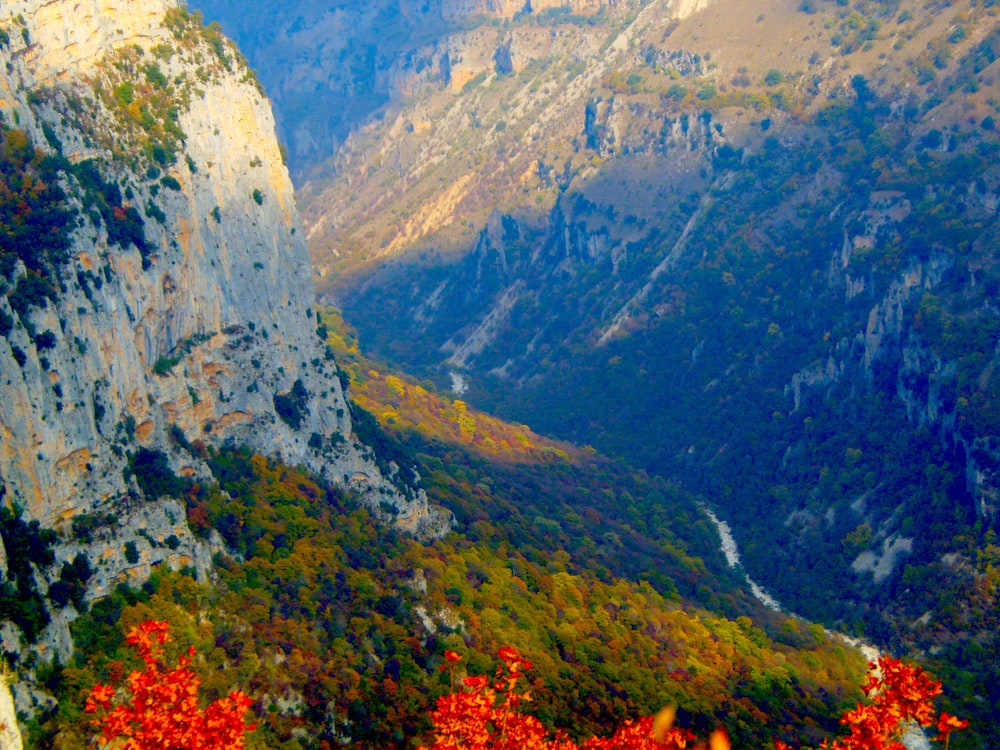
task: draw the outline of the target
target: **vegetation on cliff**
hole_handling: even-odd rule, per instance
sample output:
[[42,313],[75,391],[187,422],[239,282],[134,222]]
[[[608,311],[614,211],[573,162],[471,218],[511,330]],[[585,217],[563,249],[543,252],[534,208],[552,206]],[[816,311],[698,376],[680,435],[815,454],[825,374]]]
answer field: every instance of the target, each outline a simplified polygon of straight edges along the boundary
[[[551,435],[589,444],[703,495],[733,526],[749,571],[792,610],[918,656],[944,674],[957,712],[990,722],[998,712],[992,550],[996,545],[998,341],[996,200],[1000,187],[993,105],[998,53],[995,7],[965,5],[944,23],[930,12],[872,3],[822,4],[809,38],[837,32],[836,77],[827,77],[822,49],[815,78],[800,71],[717,85],[714,94],[695,82],[700,73],[676,74],[677,90],[642,87],[666,85],[668,59],[649,57],[661,70],[631,83],[625,68],[563,134],[562,148],[580,147],[566,172],[558,158],[526,172],[527,200],[484,223],[461,260],[450,260],[451,229],[412,244],[427,249],[419,260],[352,264],[367,283],[345,276],[344,314],[375,354],[443,384],[450,368],[468,382],[466,401]],[[337,228],[374,256],[384,252],[380,226],[394,222],[390,211]],[[902,46],[895,68],[865,69],[864,56],[882,46],[887,60],[896,41]],[[547,214],[533,202],[548,190],[559,192]],[[681,24],[662,47],[692,40]],[[498,77],[479,102],[516,82]],[[449,189],[461,169],[439,164]],[[905,96],[890,81],[919,79]],[[748,100],[764,90],[770,102]],[[713,48],[712,62],[730,53]]]
[[121,588],[113,597],[97,602],[72,625],[78,652],[72,664],[55,666],[43,680],[58,695],[58,711],[38,724],[36,737],[78,735],[84,690],[121,672],[126,645],[120,631],[149,618],[168,621],[176,637],[203,652],[203,684],[211,697],[238,688],[253,697],[269,747],[288,746],[301,731],[316,741],[347,737],[364,746],[389,747],[427,731],[427,696],[441,695],[448,685],[437,672],[445,649],[492,651],[507,642],[517,642],[541,668],[537,682],[539,715],[556,725],[591,732],[669,701],[679,705],[697,728],[723,721],[740,740],[823,731],[851,693],[846,687],[858,681],[862,665],[849,646],[789,621],[779,627],[780,640],[772,639],[745,617],[733,622],[662,595],[647,582],[581,569],[556,543],[523,554],[505,540],[489,505],[481,505],[476,540],[460,534],[427,546],[377,526],[345,495],[322,487],[305,473],[244,452],[223,452],[210,456],[219,485],[192,484],[188,490],[190,523],[205,534],[217,528],[230,552],[217,557],[218,579],[214,587],[200,586],[183,573],[160,572],[138,589]]
[[[135,446],[135,419],[118,423],[137,449],[122,460],[144,495],[183,497],[192,530],[216,552],[213,585],[198,584],[193,570],[163,571],[90,603],[84,596],[91,563],[80,555],[55,570],[48,534],[11,513],[0,516],[10,574],[0,590],[2,612],[32,641],[56,609],[67,610],[77,651],[66,665],[24,653],[22,661],[58,699],[30,727],[37,746],[80,746],[86,741],[89,686],[117,683],[129,667],[123,629],[155,618],[198,648],[205,692],[219,700],[235,687],[252,699],[262,745],[290,748],[351,740],[369,748],[412,744],[432,730],[428,700],[455,692],[439,668],[461,649],[478,672],[489,671],[486,654],[512,642],[540,668],[532,683],[539,718],[575,741],[671,703],[700,737],[722,724],[737,746],[821,739],[854,698],[862,667],[852,649],[815,626],[757,608],[721,559],[692,487],[720,504],[748,531],[745,555],[794,606],[904,647],[933,647],[963,714],[986,718],[964,744],[977,745],[995,717],[997,537],[964,481],[963,459],[991,471],[995,403],[996,275],[988,209],[998,190],[991,120],[981,119],[972,134],[931,129],[910,140],[910,125],[859,76],[813,114],[779,69],[762,79],[769,95],[722,91],[706,78],[712,64],[704,58],[663,59],[643,49],[644,72],[608,70],[564,169],[544,159],[532,164],[525,185],[561,194],[549,228],[500,216],[501,248],[484,234],[480,252],[458,272],[476,280],[432,296],[444,277],[440,268],[412,280],[413,297],[370,286],[390,350],[416,362],[408,323],[430,323],[433,344],[445,345],[503,291],[529,290],[509,307],[500,335],[462,360],[501,376],[493,402],[548,429],[598,444],[654,472],[652,476],[492,417],[345,347],[336,353],[355,385],[354,423],[385,475],[399,471],[402,493],[416,493],[418,474],[431,498],[455,513],[460,532],[425,544],[378,526],[350,492],[246,448],[210,446],[177,428],[167,433],[199,468],[178,477],[163,450]],[[199,84],[169,75],[174,56],[207,53],[198,81],[230,69],[230,49],[215,29],[180,11],[167,19],[178,47],[124,48],[98,75],[95,102],[78,102],[55,88],[34,93],[39,110],[93,121],[80,143],[107,147],[130,177],[113,177],[92,160],[70,161],[52,124],[41,126],[53,155],[45,158],[20,129],[3,128],[0,219],[4,293],[13,315],[0,314],[0,334],[26,327],[38,352],[49,351],[60,336],[31,328],[32,308],[44,308],[70,283],[64,252],[74,225],[106,230],[107,246],[135,247],[151,262],[135,194],[182,188],[172,173],[185,139],[176,105]],[[706,160],[687,193],[675,186],[661,226],[600,196],[606,159],[637,169],[635,141],[616,140],[609,114],[624,103],[648,115],[673,106],[648,157],[687,148]],[[964,23],[935,48],[923,84],[968,89],[976,64],[993,65],[995,37],[984,37],[956,69],[948,68],[954,48],[966,52]],[[837,28],[843,55],[861,51],[877,37],[878,6],[862,2]],[[277,427],[301,428],[315,395],[298,379],[269,399]],[[888,350],[856,337],[889,294],[897,328],[878,331],[909,348]],[[752,150],[730,140],[722,114],[730,106],[754,112]],[[878,588],[879,555],[902,538],[912,564]],[[604,256],[598,227],[605,220],[638,232]],[[504,121],[490,147],[512,152],[532,134]],[[530,72],[540,89],[581,75],[540,62]],[[687,235],[688,221],[699,231],[669,275],[658,265]],[[188,350],[154,360],[153,377],[170,377]],[[73,519],[80,538],[115,519],[96,514]],[[75,282],[85,293],[109,277],[79,267]],[[452,302],[428,318],[405,305],[436,299]],[[340,438],[313,433],[308,446],[321,453]],[[468,92],[498,84],[482,74],[468,78]],[[802,566],[814,570],[816,589],[798,587]],[[347,332],[329,312],[323,319],[341,343]],[[119,550],[130,565],[141,559],[133,540]],[[770,116],[786,118],[788,136],[773,134]],[[149,199],[145,217],[162,223],[166,215]],[[247,192],[257,208],[270,206],[258,188]],[[554,13],[535,23],[558,26]]]

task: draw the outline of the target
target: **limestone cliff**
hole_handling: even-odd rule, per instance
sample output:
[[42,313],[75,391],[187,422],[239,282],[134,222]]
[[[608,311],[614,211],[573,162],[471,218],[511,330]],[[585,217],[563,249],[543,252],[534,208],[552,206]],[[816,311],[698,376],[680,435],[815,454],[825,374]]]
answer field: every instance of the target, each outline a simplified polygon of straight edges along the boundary
[[[38,243],[23,240],[23,209],[15,208],[5,247],[0,299],[0,383],[0,480],[4,504],[61,533],[56,562],[86,552],[95,571],[87,597],[98,596],[120,581],[143,577],[158,563],[208,570],[211,551],[198,545],[186,528],[182,503],[148,496],[135,477],[143,460],[178,476],[205,477],[204,448],[226,444],[242,445],[312,467],[333,482],[352,487],[371,508],[411,532],[435,534],[448,526],[410,476],[382,476],[368,448],[356,441],[336,364],[317,335],[310,267],[290,180],[274,133],[271,106],[233,44],[171,0],[20,1],[0,6],[0,97],[4,154],[23,190],[49,196],[56,227]],[[79,539],[80,519],[104,519],[104,532]],[[61,652],[69,646],[54,632],[41,640]]]
[[7,682],[3,681],[0,685],[0,750],[19,750],[22,746],[22,739],[19,727],[17,723],[13,700]]

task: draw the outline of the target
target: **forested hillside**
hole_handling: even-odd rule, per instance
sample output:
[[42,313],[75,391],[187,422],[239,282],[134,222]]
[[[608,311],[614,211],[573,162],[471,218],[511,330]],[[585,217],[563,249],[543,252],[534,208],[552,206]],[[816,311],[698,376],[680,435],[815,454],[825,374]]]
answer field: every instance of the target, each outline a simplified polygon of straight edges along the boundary
[[[0,730],[23,729],[29,748],[81,748],[100,742],[85,706],[137,665],[124,635],[142,621],[175,635],[168,663],[188,652],[211,700],[237,689],[249,696],[254,748],[412,747],[428,739],[434,699],[453,690],[448,663],[481,675],[512,644],[532,663],[533,714],[576,741],[671,705],[699,738],[722,726],[737,748],[820,742],[858,698],[865,664],[855,646],[800,615],[925,662],[947,685],[942,707],[974,722],[953,747],[987,747],[997,730],[997,472],[998,324],[997,9],[993,2],[684,0],[458,1],[230,5],[251,20],[252,51],[289,48],[262,83],[220,27],[174,0],[10,1],[0,5],[0,636],[4,660]],[[750,595],[742,569],[727,566],[706,506],[731,523],[750,572],[780,598],[786,612],[768,609]],[[265,91],[273,84],[301,179],[302,222]],[[340,309],[315,308],[311,275]]]
[[[409,746],[427,734],[433,697],[449,691],[449,677],[440,671],[446,649],[468,654],[470,671],[486,671],[497,648],[513,643],[534,663],[532,712],[552,728],[563,728],[575,737],[606,733],[623,720],[676,704],[682,724],[704,735],[721,724],[742,747],[792,739],[813,740],[836,731],[835,715],[856,698],[865,663],[855,648],[817,627],[757,608],[718,554],[716,534],[683,490],[443,399],[440,395],[363,358],[356,348],[336,351],[357,381],[349,391],[388,425],[387,433],[355,404],[354,419],[381,456],[418,469],[432,498],[456,513],[459,531],[438,542],[422,543],[374,522],[350,494],[324,487],[315,477],[243,450],[206,451],[214,480],[183,482],[189,522],[196,534],[222,537],[213,585],[198,584],[188,573],[159,572],[139,587],[124,586],[94,605],[71,626],[79,652],[71,664],[44,669],[43,682],[55,690],[59,710],[35,724],[31,743],[74,742],[87,735],[79,712],[91,684],[117,680],[130,662],[123,632],[146,619],[167,620],[176,641],[205,655],[197,665],[210,698],[239,687],[253,697],[259,721],[250,744],[279,748],[349,740],[361,747]],[[350,341],[334,314],[323,315],[332,342]],[[510,435],[518,448],[496,451]]]
[[[742,154],[721,149],[714,158],[715,173],[700,196],[675,193],[676,223],[596,258],[587,248],[600,244],[609,215],[620,218],[613,202],[602,204],[600,185],[564,196],[552,214],[552,230],[538,234],[511,218],[485,229],[475,252],[447,270],[394,269],[345,308],[369,342],[395,360],[417,367],[449,366],[469,379],[469,399],[541,430],[591,444],[704,494],[735,527],[750,571],[790,607],[810,617],[862,632],[893,648],[929,649],[961,666],[963,684],[995,706],[995,651],[992,589],[996,487],[997,374],[996,145],[985,131],[947,136],[954,150],[934,145],[944,135],[932,130],[897,160],[909,128],[890,119],[891,105],[857,78],[854,93],[822,109],[808,128],[790,128]],[[971,596],[973,615],[948,603]],[[712,113],[704,112],[701,133],[709,130]],[[976,632],[975,647],[956,634]]]

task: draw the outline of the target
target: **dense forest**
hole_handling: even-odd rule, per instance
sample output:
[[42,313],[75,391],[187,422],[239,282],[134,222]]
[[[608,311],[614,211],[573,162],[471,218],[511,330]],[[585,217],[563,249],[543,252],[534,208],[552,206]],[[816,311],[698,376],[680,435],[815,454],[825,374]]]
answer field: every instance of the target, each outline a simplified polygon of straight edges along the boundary
[[[230,73],[255,97],[262,86],[215,26],[180,8],[167,12],[163,46],[122,45],[85,102],[54,86],[34,90],[0,126],[0,316],[4,378],[42,395],[3,416],[19,429],[37,416],[25,467],[99,491],[54,510],[50,529],[31,516],[18,486],[1,476],[3,660],[25,680],[15,692],[29,748],[88,748],[95,732],[85,708],[97,685],[119,684],[138,665],[127,633],[144,622],[173,634],[164,663],[188,658],[209,701],[238,690],[250,697],[251,748],[416,747],[433,737],[434,708],[455,694],[454,674],[488,675],[512,645],[527,663],[532,716],[575,743],[674,705],[678,724],[705,738],[721,727],[735,748],[821,742],[862,695],[865,661],[841,631],[918,662],[945,685],[941,707],[973,723],[949,742],[957,750],[989,748],[1000,716],[999,551],[995,520],[1000,412],[1000,267],[996,259],[1000,173],[992,91],[1000,47],[996,3],[950,4],[802,2],[808,36],[836,50],[804,71],[725,69],[722,55],[665,48],[692,35],[679,20],[646,26],[638,1],[590,14],[557,7],[504,19],[468,19],[423,31],[486,31],[508,47],[460,85],[458,43],[441,59],[415,47],[401,68],[370,48],[357,85],[408,79],[408,96],[376,96],[385,105],[315,177],[347,181],[341,251],[332,267],[343,310],[303,303],[278,284],[295,265],[308,280],[305,233],[282,188],[287,177],[278,146],[268,167],[256,152],[239,155],[242,198],[218,199],[214,160],[187,156],[181,112]],[[105,399],[108,382],[76,384],[70,370],[96,346],[74,327],[112,311],[103,349],[136,338],[135,381]],[[254,278],[222,333],[205,328],[216,301],[197,311],[175,291],[211,266],[225,282]],[[525,123],[557,100],[561,89],[590,91],[570,132],[549,140]],[[599,71],[553,47],[515,65],[512,38],[567,44],[579,32],[618,67]],[[751,596],[743,569],[728,566],[706,507],[730,522],[748,571],[782,602],[772,611]],[[920,51],[893,68],[920,92],[898,96],[883,70],[850,67],[866,54],[883,61],[918,38]],[[421,186],[461,188],[484,163],[506,182],[470,188],[467,204],[435,201]],[[34,43],[23,16],[0,28],[0,51],[20,66]],[[462,128],[434,133],[445,114],[393,118],[428,92]],[[411,536],[393,524],[430,507],[444,522]],[[261,235],[287,255],[243,257],[234,248]],[[403,134],[392,159],[364,154],[389,129]],[[390,260],[398,227],[415,227],[412,255]],[[350,214],[375,192],[376,221]],[[436,236],[421,201],[446,213]],[[189,313],[197,332],[179,339],[173,325]],[[318,182],[307,189],[315,219],[323,210]],[[430,133],[446,142],[447,159],[419,139]],[[439,172],[406,172],[415,163],[441,166]],[[513,89],[535,94],[514,107]],[[220,240],[190,248],[197,234]]]
[[792,619],[773,623],[776,636],[771,638],[745,615],[733,620],[685,605],[676,593],[666,597],[645,580],[581,569],[568,554],[549,545],[543,562],[530,547],[523,553],[514,548],[481,504],[474,538],[461,533],[427,546],[378,526],[349,497],[322,487],[303,472],[245,452],[227,451],[209,457],[219,484],[188,486],[189,521],[205,534],[217,528],[228,550],[217,555],[218,576],[212,587],[198,584],[189,574],[163,571],[136,589],[123,584],[112,597],[97,602],[71,626],[78,651],[73,663],[45,669],[44,682],[57,696],[59,709],[37,721],[31,746],[61,746],[88,733],[81,713],[84,696],[96,681],[114,681],[127,667],[124,630],[146,619],[167,620],[180,646],[194,645],[205,657],[197,666],[209,695],[219,696],[238,686],[252,697],[260,722],[255,738],[270,747],[297,747],[301,741],[350,737],[362,747],[406,745],[426,733],[428,704],[448,686],[438,671],[445,649],[473,650],[471,663],[515,641],[537,666],[535,711],[546,723],[576,732],[595,732],[668,703],[679,705],[688,724],[703,730],[721,721],[742,744],[831,731],[833,715],[857,695],[846,686],[859,684],[864,666],[852,647]]

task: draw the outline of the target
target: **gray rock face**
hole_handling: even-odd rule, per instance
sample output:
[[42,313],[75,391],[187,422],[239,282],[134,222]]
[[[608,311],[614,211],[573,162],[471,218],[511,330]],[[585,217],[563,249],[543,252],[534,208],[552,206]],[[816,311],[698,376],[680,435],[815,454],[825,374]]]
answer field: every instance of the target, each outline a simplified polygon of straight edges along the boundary
[[[621,0],[375,0],[371,2],[319,2],[315,0],[292,0],[278,4],[265,2],[248,4],[239,0],[207,0],[198,4],[208,17],[219,20],[227,32],[237,39],[266,83],[279,112],[279,130],[289,149],[294,174],[305,179],[314,165],[333,156],[351,132],[369,120],[385,102],[412,96],[414,88],[432,81],[434,87],[446,86],[455,92],[482,71],[518,69],[537,55],[538,37],[549,37],[549,30],[521,27],[508,39],[497,30],[516,17],[538,15],[555,10],[590,15],[621,5]],[[680,6],[704,4],[704,0],[685,0]]]
[[[206,476],[198,446],[242,445],[310,467],[337,484],[352,486],[372,508],[411,532],[433,534],[448,528],[443,516],[429,507],[425,495],[380,474],[367,448],[357,442],[336,366],[316,332],[310,264],[291,184],[275,136],[272,109],[234,47],[213,29],[204,29],[172,0],[84,2],[20,0],[0,6],[0,26],[10,41],[0,46],[0,113],[6,126],[22,130],[37,149],[64,157],[63,186],[75,215],[68,262],[55,270],[57,297],[16,313],[6,295],[29,270],[19,260],[0,302],[0,310],[15,322],[0,344],[0,473],[4,502],[62,533],[65,542],[57,557],[69,559],[80,546],[70,539],[72,519],[83,513],[111,513],[121,533],[88,549],[102,561],[93,596],[129,576],[141,577],[157,562],[207,569],[210,557],[184,529],[182,504],[159,508],[133,500],[142,495],[127,471],[128,456],[142,449],[162,453],[177,476]],[[80,167],[90,163],[100,176],[108,214],[100,216]],[[135,534],[138,528],[151,538],[177,538],[165,558]],[[124,539],[136,539],[140,562],[127,562],[119,550]],[[122,226],[142,230],[121,241]]]

